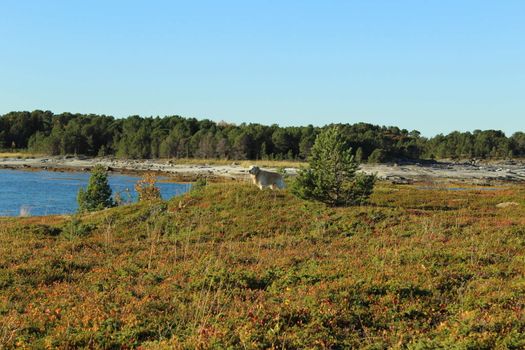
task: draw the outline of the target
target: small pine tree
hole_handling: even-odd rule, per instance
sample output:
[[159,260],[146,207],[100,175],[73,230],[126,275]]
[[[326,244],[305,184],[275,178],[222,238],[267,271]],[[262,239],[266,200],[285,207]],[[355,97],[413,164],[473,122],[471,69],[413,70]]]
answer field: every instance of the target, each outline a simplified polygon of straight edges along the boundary
[[351,148],[346,147],[344,139],[338,127],[330,127],[321,132],[313,145],[309,159],[309,168],[301,170],[291,190],[301,198],[317,200],[332,206],[354,205],[364,203],[372,193],[376,177],[357,172],[359,165],[354,159]]
[[264,141],[261,145],[260,152],[260,159],[265,160],[269,159],[268,158],[267,149],[266,143]]
[[98,152],[98,156],[101,157],[103,157],[107,155],[108,154],[107,149],[105,145],[102,145],[99,150]]
[[362,162],[363,154],[363,150],[360,146],[355,153],[355,158],[356,162],[360,163]]
[[368,159],[368,163],[370,163],[375,164],[384,162],[386,157],[383,149],[375,149],[370,155]]
[[113,207],[114,203],[112,197],[112,191],[109,185],[107,172],[101,165],[97,165],[92,169],[86,190],[80,188],[77,196],[77,200],[80,212],[101,210],[105,208]]

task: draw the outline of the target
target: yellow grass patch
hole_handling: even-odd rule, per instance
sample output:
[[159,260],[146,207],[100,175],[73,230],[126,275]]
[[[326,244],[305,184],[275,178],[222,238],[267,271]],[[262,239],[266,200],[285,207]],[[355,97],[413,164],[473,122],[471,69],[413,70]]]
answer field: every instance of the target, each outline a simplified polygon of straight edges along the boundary
[[0,152],[0,158],[24,158],[22,159],[29,158],[34,158],[44,156],[41,154],[25,152]]
[[288,168],[299,168],[306,167],[308,163],[303,161],[277,160],[237,160],[215,159],[208,159],[186,158],[182,158],[180,159],[174,159],[170,161],[175,164],[208,165],[228,165],[235,164],[240,165],[244,167],[248,167],[252,165],[256,165],[262,167],[281,168],[279,167]]

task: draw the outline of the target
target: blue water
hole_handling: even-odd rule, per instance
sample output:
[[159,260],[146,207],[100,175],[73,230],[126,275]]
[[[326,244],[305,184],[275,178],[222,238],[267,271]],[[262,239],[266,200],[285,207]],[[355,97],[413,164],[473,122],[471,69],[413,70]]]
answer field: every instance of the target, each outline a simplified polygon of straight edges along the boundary
[[[21,211],[28,211],[29,215],[42,215],[74,213],[77,209],[76,199],[79,188],[87,186],[89,173],[66,173],[43,171],[24,171],[0,169],[0,216],[19,216]],[[119,192],[123,200],[135,202],[137,195],[133,187],[140,177],[116,174],[110,174],[109,181],[114,195]],[[158,182],[157,184],[164,200],[186,192],[190,189],[191,185],[174,183]]]

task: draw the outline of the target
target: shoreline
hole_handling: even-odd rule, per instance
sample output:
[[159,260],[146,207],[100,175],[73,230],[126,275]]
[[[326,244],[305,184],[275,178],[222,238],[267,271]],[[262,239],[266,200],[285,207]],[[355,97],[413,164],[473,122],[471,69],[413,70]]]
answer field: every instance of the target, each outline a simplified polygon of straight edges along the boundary
[[[205,177],[212,181],[237,180],[245,180],[249,179],[248,168],[234,161],[229,164],[206,164],[204,159],[202,164],[196,163],[188,164],[183,161],[159,159],[153,160],[124,160],[109,158],[58,157],[14,158],[0,158],[0,169],[7,169],[31,171],[87,172],[97,164],[104,166],[108,171],[126,174],[139,175],[145,172],[153,172],[179,181],[188,182],[194,181],[201,177]],[[362,164],[360,168],[363,172],[370,174],[375,173],[380,180],[385,180],[397,184],[407,184],[415,182],[438,182],[445,183],[456,182],[488,186],[498,182],[525,182],[525,163],[521,161],[497,161],[499,162],[469,163],[463,163],[441,162],[425,164]],[[288,167],[284,169],[287,174],[293,176],[297,174],[299,167]],[[265,167],[266,169],[276,171],[276,167]]]
[[88,172],[96,165],[102,165],[111,173],[115,173],[131,175],[140,175],[149,172],[157,173],[160,176],[165,176],[177,181],[184,182],[192,182],[201,177],[205,177],[213,181],[230,180],[235,180],[247,178],[247,169],[237,165],[231,165],[181,164],[175,164],[167,160],[121,160],[106,158],[78,158],[56,157],[37,157],[33,158],[0,158],[0,169],[6,169],[28,171],[80,172]]

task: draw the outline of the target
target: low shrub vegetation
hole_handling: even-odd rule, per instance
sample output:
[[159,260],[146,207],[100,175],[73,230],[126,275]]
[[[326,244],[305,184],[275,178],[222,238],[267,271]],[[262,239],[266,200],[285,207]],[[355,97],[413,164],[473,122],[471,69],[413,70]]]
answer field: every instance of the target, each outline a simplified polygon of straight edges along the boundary
[[[70,218],[62,216],[18,218],[0,218],[0,348],[87,348],[202,349],[331,348],[482,349],[525,348],[525,219],[523,215],[525,189],[516,185],[507,185],[493,191],[451,191],[422,189],[418,186],[377,184],[367,206],[333,207],[314,201],[305,201],[285,192],[260,191],[252,185],[231,182],[211,184],[168,201],[146,201]],[[496,208],[497,203],[514,200],[519,206]]]
[[138,201],[148,201],[161,199],[160,189],[157,186],[157,176],[153,173],[145,173],[142,177],[135,185],[135,189],[138,195]]

